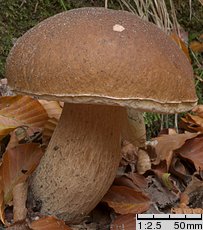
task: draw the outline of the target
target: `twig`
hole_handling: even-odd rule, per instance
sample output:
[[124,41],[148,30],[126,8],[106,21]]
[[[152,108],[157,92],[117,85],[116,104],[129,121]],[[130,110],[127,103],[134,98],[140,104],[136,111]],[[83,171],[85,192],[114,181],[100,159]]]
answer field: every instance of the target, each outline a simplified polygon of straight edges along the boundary
[[174,120],[174,124],[176,132],[178,133],[178,114],[175,114]]
[[105,0],[105,7],[107,10],[108,6],[108,0]]
[[39,2],[37,1],[36,5],[35,3],[34,13],[38,12],[37,11],[38,6]]
[[67,8],[63,0],[59,0],[62,7],[66,12],[67,10]]

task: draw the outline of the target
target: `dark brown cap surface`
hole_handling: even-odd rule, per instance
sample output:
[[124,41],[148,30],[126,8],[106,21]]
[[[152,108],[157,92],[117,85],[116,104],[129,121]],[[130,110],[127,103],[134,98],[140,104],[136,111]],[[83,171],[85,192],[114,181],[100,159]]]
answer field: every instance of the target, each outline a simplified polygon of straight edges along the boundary
[[6,76],[11,87],[17,92],[40,96],[49,99],[55,99],[68,102],[114,104],[136,108],[140,110],[163,112],[179,112],[191,109],[195,104],[197,100],[194,87],[192,67],[183,53],[173,41],[153,24],[143,21],[136,16],[128,12],[109,10],[102,8],[81,8],[58,14],[43,21],[19,38],[14,47],[13,47],[7,60]]

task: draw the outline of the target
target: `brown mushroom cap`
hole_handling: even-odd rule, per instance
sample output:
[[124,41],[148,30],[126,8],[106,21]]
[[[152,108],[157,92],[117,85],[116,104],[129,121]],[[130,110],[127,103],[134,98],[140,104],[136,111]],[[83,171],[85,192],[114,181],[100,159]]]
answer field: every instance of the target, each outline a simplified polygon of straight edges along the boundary
[[183,53],[173,41],[153,24],[144,21],[129,12],[109,10],[102,8],[81,8],[58,14],[40,23],[21,37],[12,49],[7,60],[6,73],[10,86],[17,92],[38,96],[48,99],[56,99],[66,102],[89,103],[97,103],[126,106],[140,110],[171,113],[184,111],[190,109],[196,104],[197,100],[193,80],[193,73],[191,65]]

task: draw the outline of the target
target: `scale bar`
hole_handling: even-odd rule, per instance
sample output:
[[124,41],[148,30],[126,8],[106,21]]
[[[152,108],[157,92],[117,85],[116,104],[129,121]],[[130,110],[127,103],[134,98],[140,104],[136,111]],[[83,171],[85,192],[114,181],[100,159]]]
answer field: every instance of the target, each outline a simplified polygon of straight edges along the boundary
[[[160,217],[155,217],[155,215],[152,215],[152,217],[139,217],[139,214],[137,214],[137,220],[202,220],[202,214],[198,214],[201,216],[199,217],[187,217],[187,215],[186,215],[183,217],[172,217],[169,213],[168,217],[162,217],[164,218]],[[177,214],[172,214],[175,215]]]

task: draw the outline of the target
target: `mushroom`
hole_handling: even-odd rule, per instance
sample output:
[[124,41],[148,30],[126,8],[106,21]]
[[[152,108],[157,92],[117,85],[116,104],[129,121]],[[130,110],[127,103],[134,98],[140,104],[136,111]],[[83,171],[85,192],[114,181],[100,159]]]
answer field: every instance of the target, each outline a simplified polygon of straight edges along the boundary
[[153,24],[144,21],[129,12],[98,8],[80,8],[55,15],[41,22],[18,39],[7,58],[6,73],[9,84],[15,92],[49,100],[57,100],[65,102],[61,117],[45,154],[31,180],[31,191],[35,200],[41,201],[41,213],[55,215],[69,222],[78,222],[94,208],[108,190],[114,179],[120,159],[120,143],[123,127],[127,119],[126,107],[141,111],[149,111],[163,113],[176,113],[190,110],[197,102],[191,65],[183,53],[173,41]]

